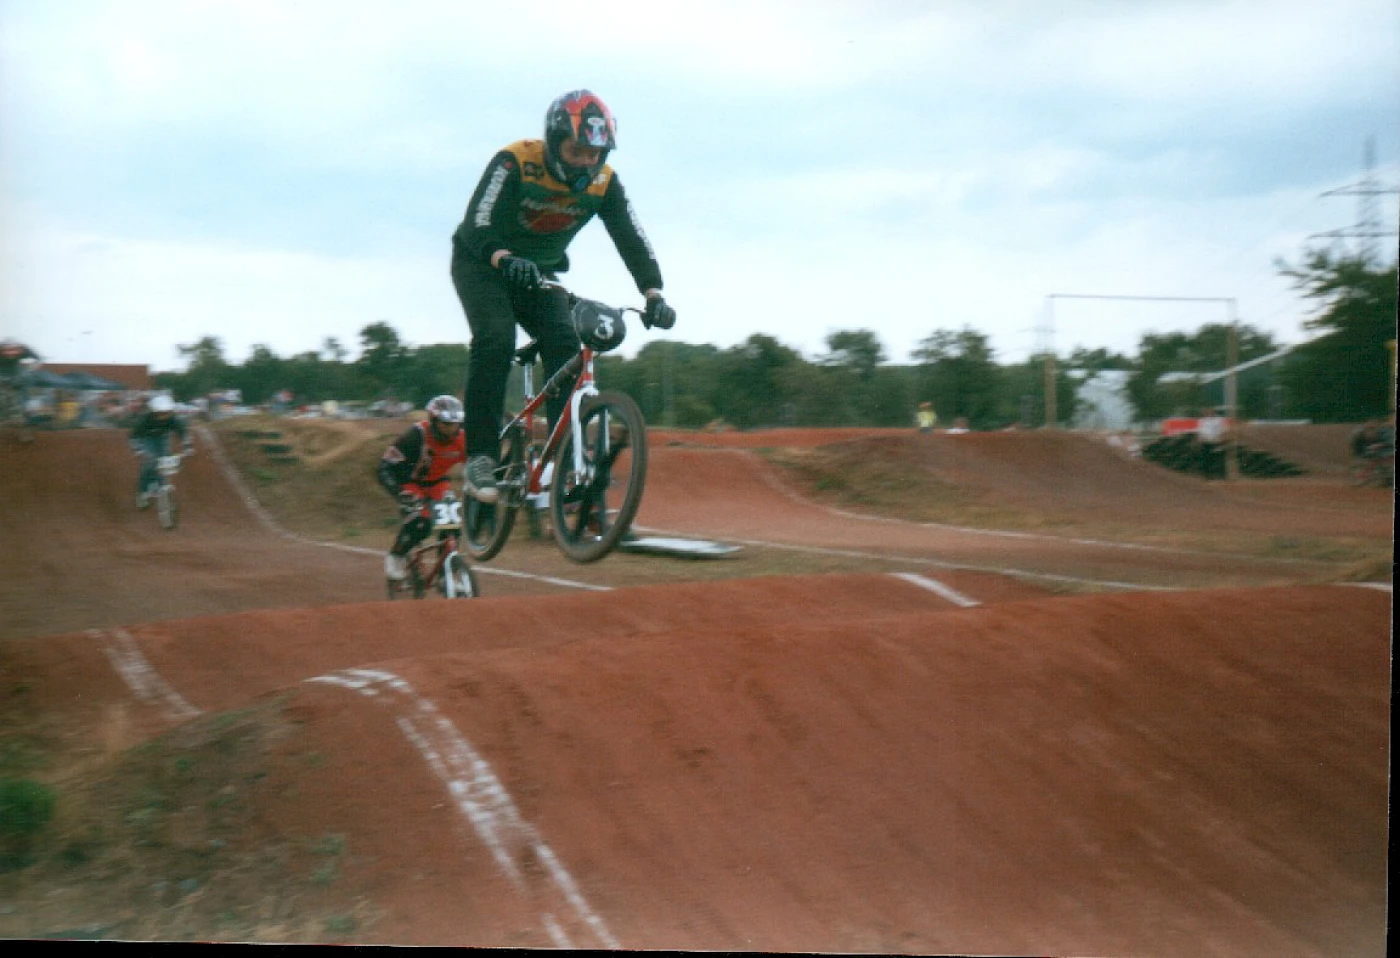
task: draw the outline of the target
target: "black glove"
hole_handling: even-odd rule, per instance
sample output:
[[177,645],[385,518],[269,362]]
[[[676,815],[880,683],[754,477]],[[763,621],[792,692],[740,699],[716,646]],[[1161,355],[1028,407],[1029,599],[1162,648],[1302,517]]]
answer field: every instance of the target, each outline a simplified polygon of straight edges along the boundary
[[508,283],[520,289],[529,290],[537,289],[542,285],[543,277],[538,267],[533,261],[519,256],[507,255],[500,260],[499,267]]
[[406,490],[398,492],[397,497],[400,510],[402,516],[407,517],[414,515],[420,511],[422,506],[422,500],[414,493]]
[[647,299],[645,310],[642,317],[643,324],[649,329],[654,327],[665,329],[673,328],[676,318],[675,310],[667,304],[662,296],[656,295]]

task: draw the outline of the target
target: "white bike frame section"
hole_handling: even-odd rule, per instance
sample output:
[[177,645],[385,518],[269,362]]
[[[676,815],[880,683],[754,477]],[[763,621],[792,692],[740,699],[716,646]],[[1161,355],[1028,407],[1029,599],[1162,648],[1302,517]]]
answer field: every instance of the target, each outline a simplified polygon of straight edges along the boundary
[[[460,531],[462,524],[462,515],[463,503],[449,492],[445,497],[432,503],[433,519],[433,527],[430,535],[436,535],[439,530],[451,528]],[[454,549],[444,557],[442,567],[444,593],[447,598],[455,598],[457,594],[455,574],[451,574],[459,563],[453,561],[460,554]]]
[[587,355],[584,372],[580,374],[581,384],[571,396],[571,420],[570,424],[573,438],[574,471],[576,475],[583,476],[585,469],[583,428],[580,413],[581,406],[584,399],[597,395],[599,391],[593,378],[593,356],[591,350]]

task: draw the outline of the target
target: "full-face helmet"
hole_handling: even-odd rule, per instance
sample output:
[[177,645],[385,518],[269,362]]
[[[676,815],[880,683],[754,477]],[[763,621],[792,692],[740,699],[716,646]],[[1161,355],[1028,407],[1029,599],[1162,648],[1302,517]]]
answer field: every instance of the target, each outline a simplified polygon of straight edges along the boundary
[[[583,192],[602,169],[609,152],[616,147],[616,123],[607,105],[593,93],[584,88],[564,94],[553,101],[547,113],[545,125],[545,163],[550,173],[574,192]],[[566,163],[560,153],[560,145],[566,140],[573,140],[582,145],[600,150],[597,162],[587,166]]]
[[154,413],[171,413],[174,409],[174,405],[172,399],[167,395],[163,394],[159,394],[152,397],[149,402],[149,410]]
[[435,431],[441,431],[442,424],[461,424],[464,420],[464,409],[462,404],[455,396],[444,394],[431,399],[426,407],[429,422]]

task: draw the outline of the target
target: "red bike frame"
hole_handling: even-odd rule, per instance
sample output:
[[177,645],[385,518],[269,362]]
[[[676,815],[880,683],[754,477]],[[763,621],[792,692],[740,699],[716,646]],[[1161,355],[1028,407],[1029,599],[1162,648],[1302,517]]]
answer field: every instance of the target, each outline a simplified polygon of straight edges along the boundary
[[[595,350],[585,344],[578,353],[556,372],[526,404],[520,412],[505,425],[500,434],[501,439],[505,439],[513,428],[522,428],[527,439],[533,436],[532,426],[536,415],[551,396],[561,388],[562,383],[577,373],[577,378],[559,418],[544,445],[527,465],[527,483],[525,497],[542,492],[542,478],[547,464],[551,461],[567,430],[571,428],[579,406],[583,399],[598,392],[594,371]],[[531,390],[531,365],[522,365],[527,393]]]

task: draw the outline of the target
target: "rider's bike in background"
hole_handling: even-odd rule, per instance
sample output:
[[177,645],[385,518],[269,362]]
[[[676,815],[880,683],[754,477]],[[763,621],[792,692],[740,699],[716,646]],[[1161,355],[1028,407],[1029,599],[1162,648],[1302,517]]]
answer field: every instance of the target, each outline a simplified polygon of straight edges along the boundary
[[[494,505],[468,501],[464,534],[467,549],[476,560],[486,561],[498,554],[509,538],[518,509],[533,508],[532,500],[545,494],[553,538],[564,555],[578,563],[592,562],[609,554],[627,533],[640,505],[645,483],[647,456],[645,423],[638,405],[625,393],[599,391],[594,370],[594,357],[619,346],[625,335],[624,312],[643,313],[634,307],[617,308],[577,296],[551,281],[569,297],[573,321],[581,342],[580,351],[535,393],[532,372],[540,351],[533,340],[515,352],[514,361],[524,373],[525,405],[501,430],[496,487],[500,496]],[[576,377],[561,416],[541,447],[534,440],[532,424],[549,399]]]
[[0,426],[20,426],[24,424],[23,404],[21,391],[18,386],[6,377],[0,377]]
[[432,523],[432,533],[405,555],[407,575],[402,579],[387,579],[388,598],[393,599],[408,595],[421,600],[429,589],[435,589],[447,598],[474,598],[480,595],[476,574],[459,552],[459,540],[463,519],[462,503],[454,492],[447,491],[439,499],[421,501],[420,514]]
[[1359,460],[1354,461],[1349,469],[1349,475],[1353,484],[1364,486],[1376,486],[1394,488],[1394,476],[1395,452],[1393,442],[1386,444],[1378,442],[1371,445]]
[[[154,503],[158,519],[162,528],[168,530],[173,530],[179,522],[179,505],[174,480],[185,454],[178,453],[155,457],[152,465],[154,477],[144,488],[142,494],[144,504]],[[150,458],[145,453],[141,453],[143,460]]]

